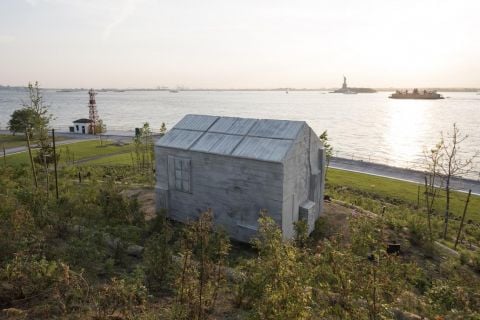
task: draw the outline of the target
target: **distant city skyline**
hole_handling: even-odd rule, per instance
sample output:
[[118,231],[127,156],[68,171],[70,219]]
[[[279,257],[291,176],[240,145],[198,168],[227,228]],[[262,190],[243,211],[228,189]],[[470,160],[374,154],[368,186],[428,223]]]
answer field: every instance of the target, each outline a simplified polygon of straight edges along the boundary
[[0,5],[0,85],[23,86],[30,81],[38,81],[42,87],[59,88],[154,88],[159,86],[174,87],[231,89],[252,88],[325,88],[340,87],[345,74],[350,87],[480,87],[480,43],[478,39],[480,2],[472,0],[455,1],[451,0],[395,1],[374,0],[356,1],[256,1],[248,0],[235,2],[215,0],[197,1],[115,0],[1,0]]

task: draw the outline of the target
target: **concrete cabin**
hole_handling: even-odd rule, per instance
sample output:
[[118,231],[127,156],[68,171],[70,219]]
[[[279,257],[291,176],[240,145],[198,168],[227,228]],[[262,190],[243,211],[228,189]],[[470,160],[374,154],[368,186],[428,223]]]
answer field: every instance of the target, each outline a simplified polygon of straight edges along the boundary
[[313,230],[315,221],[322,210],[325,170],[325,156],[323,145],[314,131],[303,121],[267,120],[199,115],[187,115],[156,143],[155,148],[157,181],[156,186],[157,209],[166,209],[170,218],[184,222],[197,219],[200,213],[212,208],[215,224],[223,227],[233,239],[248,242],[257,233],[259,213],[264,208],[280,227],[286,239],[294,237],[294,222],[303,219],[308,222],[309,232]]
[[73,126],[71,126],[69,127],[69,131],[72,133],[89,134],[89,128],[92,121],[88,119],[83,118],[81,119],[80,119],[73,121]]

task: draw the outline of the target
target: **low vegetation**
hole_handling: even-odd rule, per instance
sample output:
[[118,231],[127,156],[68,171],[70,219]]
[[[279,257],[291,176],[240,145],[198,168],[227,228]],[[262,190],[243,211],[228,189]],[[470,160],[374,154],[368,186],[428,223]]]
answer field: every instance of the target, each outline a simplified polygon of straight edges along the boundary
[[[392,203],[400,205],[406,205],[410,207],[424,207],[425,203],[424,186],[419,184],[358,173],[339,170],[330,168],[328,182],[331,189],[339,190],[343,188],[360,195],[364,195],[366,198],[370,198],[382,200],[386,203]],[[458,192],[452,192],[451,207],[451,214],[458,220],[461,216],[465,205],[466,193]],[[468,220],[480,224],[480,196],[472,196],[470,203],[470,207]],[[445,205],[445,198],[444,191],[438,189],[438,199],[436,200],[434,210],[437,215],[443,215],[443,209]]]
[[[306,237],[301,224],[297,225],[297,239],[284,242],[278,228],[265,211],[260,219],[261,232],[251,247],[233,243],[219,230],[214,231],[211,213],[206,212],[196,221],[183,225],[168,221],[163,213],[148,217],[138,198],[127,196],[132,188],[152,188],[154,181],[147,152],[144,163],[142,154],[136,155],[134,145],[115,146],[110,142],[90,141],[68,145],[68,152],[78,155],[73,162],[64,145],[61,149],[59,180],[60,196],[58,200],[54,197],[53,173],[50,168],[48,190],[46,174],[38,163],[38,189],[34,186],[28,160],[22,164],[8,161],[6,166],[0,166],[0,230],[3,235],[0,240],[0,308],[6,318],[155,319],[362,319],[401,318],[413,314],[431,318],[472,319],[480,317],[479,277],[480,257],[477,247],[480,242],[479,227],[468,223],[458,249],[459,255],[444,256],[428,238],[423,193],[417,205],[418,185],[398,181],[329,169],[327,194],[340,204],[326,204],[325,214],[318,222],[313,235]],[[442,218],[433,216],[435,240],[442,239]],[[444,245],[451,246],[459,223],[453,223]],[[470,220],[477,222],[478,198],[473,197]],[[400,245],[400,254],[387,254],[387,247],[391,243]],[[456,194],[453,208],[461,208],[463,194]],[[109,165],[98,165],[103,159]]]

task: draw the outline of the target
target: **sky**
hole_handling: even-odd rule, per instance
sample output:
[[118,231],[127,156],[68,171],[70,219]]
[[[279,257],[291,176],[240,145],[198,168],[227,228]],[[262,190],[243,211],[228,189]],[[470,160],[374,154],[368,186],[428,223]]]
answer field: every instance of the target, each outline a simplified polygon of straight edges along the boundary
[[108,88],[150,88],[158,86],[200,88],[319,88],[340,86],[345,74],[350,86],[377,87],[480,87],[480,0],[338,0],[332,1],[274,0],[177,0],[173,1],[147,0],[0,0],[0,85],[24,85],[31,81],[39,81],[42,87],[63,88],[85,87]]

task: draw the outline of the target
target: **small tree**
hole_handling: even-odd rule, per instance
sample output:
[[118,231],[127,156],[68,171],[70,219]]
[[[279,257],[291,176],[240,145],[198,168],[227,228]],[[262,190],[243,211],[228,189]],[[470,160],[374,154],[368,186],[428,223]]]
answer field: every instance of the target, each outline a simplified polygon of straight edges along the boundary
[[[329,164],[331,159],[333,155],[333,148],[329,143],[328,134],[326,129],[319,137],[324,146],[324,150],[326,157],[326,168],[328,171]],[[325,176],[326,178],[326,173]]]
[[146,167],[153,162],[153,139],[152,132],[151,130],[148,122],[146,122],[143,127],[142,130],[142,136],[144,140],[144,157],[143,166]]
[[176,314],[175,319],[181,318],[202,320],[207,319],[207,314],[213,310],[220,290],[224,284],[225,280],[225,264],[230,248],[230,243],[226,234],[222,232],[218,232],[214,231],[213,214],[210,210],[201,214],[198,221],[192,223],[186,228],[180,243],[180,252],[181,262],[180,271],[177,275],[175,283],[176,291],[176,298],[174,309]]
[[[26,122],[23,122],[26,131],[28,132],[29,136],[38,141],[40,148],[35,158],[35,162],[43,164],[47,167],[49,163],[53,163],[54,159],[53,148],[49,142],[48,133],[48,125],[53,116],[48,111],[48,106],[44,102],[38,82],[28,84],[28,101],[22,103],[23,108],[19,110],[18,114],[26,116]],[[13,119],[13,115],[10,121],[10,126]],[[58,161],[59,155],[57,154],[56,160]],[[13,124],[15,126],[15,120]]]
[[433,242],[433,236],[431,224],[431,216],[433,212],[434,205],[437,195],[438,190],[436,185],[438,182],[437,178],[440,176],[439,169],[443,157],[442,150],[444,144],[442,139],[435,147],[428,151],[424,152],[426,168],[425,187],[425,198],[427,210],[427,215],[429,234],[429,238],[430,242]]
[[153,167],[153,156],[154,152],[153,147],[153,136],[148,122],[145,122],[143,126],[135,137],[134,140],[137,163],[138,167],[142,169]]
[[167,128],[164,122],[162,122],[159,132],[160,134],[160,136],[164,136],[167,131]]
[[174,271],[172,246],[170,244],[173,235],[173,231],[171,226],[167,220],[165,214],[165,210],[157,213],[157,216],[153,222],[152,229],[153,233],[146,242],[144,257],[144,263],[147,283],[149,288],[154,291],[158,291],[170,281]]
[[28,102],[23,102],[22,106],[30,112],[32,116],[31,127],[33,137],[38,140],[42,148],[48,144],[48,125],[52,117],[48,112],[48,105],[44,105],[43,97],[38,82],[33,83],[35,84],[29,83],[28,86]]
[[480,154],[477,152],[472,156],[466,159],[462,158],[461,147],[462,143],[468,138],[468,135],[462,135],[456,124],[453,123],[453,133],[448,133],[446,137],[442,136],[442,141],[445,141],[442,145],[443,161],[441,162],[439,167],[445,183],[446,201],[445,207],[444,222],[443,238],[446,239],[447,235],[450,212],[450,207],[452,187],[451,186],[452,178],[461,176],[472,171],[474,167],[474,159]]
[[106,132],[107,130],[107,126],[102,122],[104,121],[100,119],[96,122],[95,129],[95,134],[101,134]]
[[28,108],[23,108],[14,111],[11,116],[8,126],[9,130],[15,135],[15,133],[25,133],[25,131],[33,126],[34,122],[34,111]]
[[242,267],[242,277],[237,289],[237,304],[252,309],[251,319],[312,319],[312,301],[313,291],[310,283],[312,266],[306,258],[310,255],[304,255],[301,249],[295,246],[293,242],[282,240],[282,232],[274,220],[263,211],[259,220],[259,236],[253,240],[253,245],[258,251],[258,256],[254,259],[248,260]]

